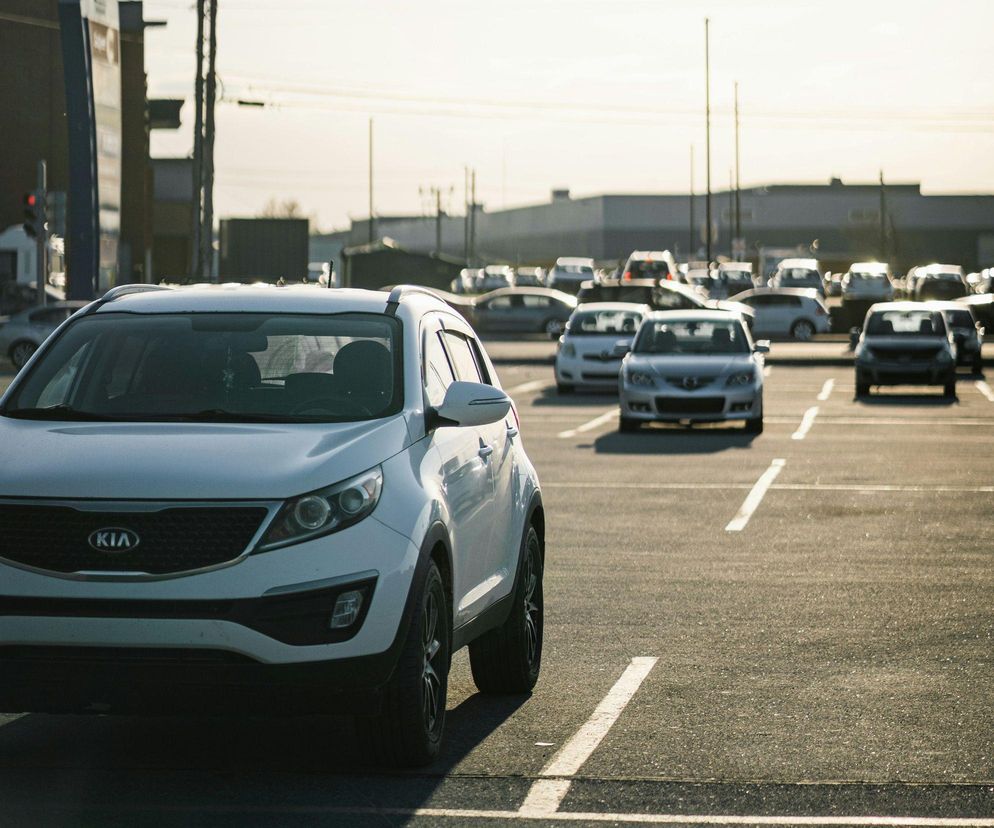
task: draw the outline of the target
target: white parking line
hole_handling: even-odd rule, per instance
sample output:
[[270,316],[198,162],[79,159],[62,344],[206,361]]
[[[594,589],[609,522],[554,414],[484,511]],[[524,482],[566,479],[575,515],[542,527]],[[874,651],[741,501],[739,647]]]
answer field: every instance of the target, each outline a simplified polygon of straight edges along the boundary
[[763,373],[764,377],[768,377],[767,378],[771,375],[772,371],[772,367],[770,365],[766,365],[764,368]]
[[594,419],[587,422],[575,428],[558,433],[558,438],[572,438],[578,434],[592,430],[618,416],[619,412],[619,408],[613,408]]
[[[575,775],[601,742],[639,688],[658,660],[654,657],[635,657],[588,720],[558,752],[540,773],[541,777],[569,777]],[[557,778],[553,779],[539,779],[534,782],[518,813],[529,816],[554,814],[570,788],[570,779]]]
[[994,391],[985,381],[979,380],[975,382],[975,386],[981,394],[983,394],[989,401],[994,402]]
[[[899,492],[900,493],[994,493],[994,485],[968,486],[947,485],[881,484],[772,484],[769,489],[779,491]],[[608,488],[619,489],[642,490],[700,491],[705,490],[750,490],[754,485],[745,483],[641,483],[601,481],[592,483],[578,482],[563,482],[555,483],[543,482],[543,489],[603,489]]]
[[835,382],[834,377],[825,381],[821,391],[817,397],[817,400],[822,401],[828,400],[834,388]]
[[504,391],[507,395],[512,396],[516,394],[529,392],[543,389],[549,384],[544,380],[534,380],[513,387]]
[[819,407],[815,406],[806,411],[798,428],[792,435],[792,440],[803,440],[807,435],[813,425],[816,418],[819,412]]
[[781,471],[785,464],[785,459],[778,458],[773,460],[770,466],[761,476],[745,499],[736,516],[725,527],[725,531],[741,531],[749,522],[752,515],[761,503],[766,493]]

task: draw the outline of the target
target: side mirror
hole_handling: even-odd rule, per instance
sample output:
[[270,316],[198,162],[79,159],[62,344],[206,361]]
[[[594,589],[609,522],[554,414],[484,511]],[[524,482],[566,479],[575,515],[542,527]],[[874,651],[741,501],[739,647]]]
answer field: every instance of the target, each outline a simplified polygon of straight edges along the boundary
[[461,381],[455,381],[448,387],[442,404],[434,412],[435,427],[444,426],[477,426],[495,423],[506,417],[511,407],[511,399],[501,390],[487,384]]
[[619,340],[614,343],[613,351],[614,355],[622,357],[630,352],[632,344],[631,340]]
[[754,352],[758,353],[765,354],[769,353],[771,348],[771,344],[770,340],[757,340],[754,345]]

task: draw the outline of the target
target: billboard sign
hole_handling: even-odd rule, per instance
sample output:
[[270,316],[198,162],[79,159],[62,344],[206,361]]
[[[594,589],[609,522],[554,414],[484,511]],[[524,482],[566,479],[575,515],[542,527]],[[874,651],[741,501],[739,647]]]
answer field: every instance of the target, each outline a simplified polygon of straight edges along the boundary
[[68,119],[70,172],[68,230],[68,271],[67,298],[89,299],[115,285],[117,277],[120,220],[122,143],[121,130],[121,83],[119,11],[117,0],[59,0]]

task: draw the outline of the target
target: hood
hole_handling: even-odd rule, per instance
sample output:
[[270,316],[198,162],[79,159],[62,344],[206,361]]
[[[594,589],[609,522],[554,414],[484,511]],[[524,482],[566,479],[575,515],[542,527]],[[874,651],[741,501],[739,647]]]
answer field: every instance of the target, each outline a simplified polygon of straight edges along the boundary
[[752,367],[754,363],[750,354],[743,354],[712,356],[696,356],[633,354],[629,358],[628,367],[651,371],[661,377],[681,376],[715,377],[747,370]]
[[404,449],[410,443],[405,418],[401,415],[375,422],[319,424],[58,423],[0,418],[0,445],[4,445],[0,476],[0,496],[20,497],[130,499],[248,499],[275,500],[301,494],[338,482],[379,464]]
[[624,357],[624,354],[613,356],[615,345],[620,342],[626,342],[630,347],[634,338],[634,334],[627,335],[623,334],[611,334],[602,336],[567,336],[565,341],[574,347],[578,356],[593,355],[602,356],[606,354],[606,358],[620,360]]

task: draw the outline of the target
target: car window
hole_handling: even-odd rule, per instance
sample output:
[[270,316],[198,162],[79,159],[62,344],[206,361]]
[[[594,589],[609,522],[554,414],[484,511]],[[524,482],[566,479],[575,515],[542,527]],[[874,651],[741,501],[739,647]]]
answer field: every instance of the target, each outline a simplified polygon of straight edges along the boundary
[[661,288],[653,292],[653,298],[652,302],[653,306],[659,309],[688,309],[696,306],[694,302],[688,297],[678,291]]
[[508,296],[503,296],[499,297],[496,297],[483,304],[483,309],[490,311],[506,311],[511,309],[512,305],[512,299]]
[[538,308],[547,308],[551,306],[551,301],[547,296],[525,295],[521,297],[524,307],[533,309]]
[[456,377],[459,381],[478,382],[483,382],[484,373],[474,351],[467,338],[457,333],[450,331],[445,331],[444,338],[446,348],[454,369]]
[[742,354],[749,353],[751,349],[743,329],[737,319],[731,317],[727,320],[648,320],[640,329],[633,347],[633,352],[643,354],[678,354],[689,355]]
[[426,393],[429,405],[436,407],[441,405],[448,387],[454,380],[454,376],[440,338],[441,334],[436,331],[431,331],[425,334],[424,347],[424,378]]

